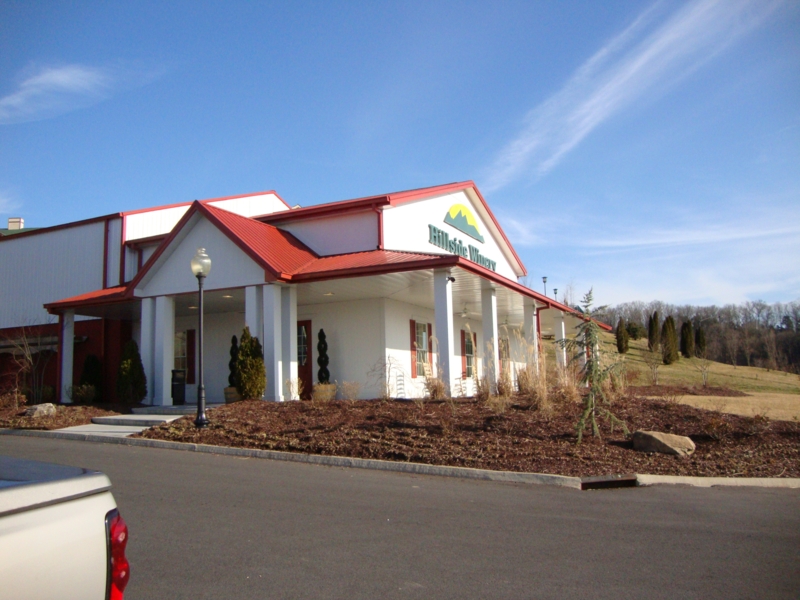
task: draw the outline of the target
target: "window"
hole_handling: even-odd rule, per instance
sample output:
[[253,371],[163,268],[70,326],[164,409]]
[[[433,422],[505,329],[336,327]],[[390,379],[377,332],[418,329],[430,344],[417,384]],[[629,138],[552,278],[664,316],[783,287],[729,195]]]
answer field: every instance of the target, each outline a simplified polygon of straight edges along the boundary
[[308,357],[308,339],[306,327],[302,325],[298,325],[297,332],[298,365],[301,367],[306,365]]
[[499,343],[499,350],[500,372],[506,372],[510,367],[510,353],[509,338],[500,338]]
[[429,364],[428,346],[429,340],[428,329],[429,327],[427,323],[416,322],[416,351],[417,374],[425,374],[426,368]]
[[191,330],[181,331],[175,332],[174,343],[174,369],[186,371],[186,384],[195,384],[195,330]]
[[473,336],[468,333],[465,337],[465,347],[464,354],[466,361],[465,377],[470,378],[475,376],[474,367],[474,345]]
[[174,369],[185,370],[187,369],[187,338],[186,331],[175,332],[174,347]]
[[429,376],[431,373],[432,357],[432,327],[430,323],[420,322],[411,320],[410,325],[411,375],[413,379],[419,376]]

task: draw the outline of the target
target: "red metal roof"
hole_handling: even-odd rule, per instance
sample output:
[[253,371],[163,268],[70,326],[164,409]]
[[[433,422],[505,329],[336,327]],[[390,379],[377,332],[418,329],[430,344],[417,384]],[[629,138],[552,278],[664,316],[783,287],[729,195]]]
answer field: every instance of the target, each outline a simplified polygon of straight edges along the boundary
[[115,301],[123,301],[128,299],[125,294],[127,286],[125,285],[109,288],[97,290],[64,299],[44,305],[45,309],[56,308],[60,309],[83,305],[92,305],[109,303]]
[[297,281],[329,279],[347,276],[353,276],[433,268],[439,266],[456,265],[458,256],[452,255],[439,255],[382,250],[369,251],[321,257],[297,270],[291,273],[291,281]]
[[284,279],[286,274],[290,274],[317,259],[318,255],[290,233],[279,229],[271,225],[227,211],[211,205],[198,203],[192,206],[218,226],[227,236],[266,270],[270,271],[277,278]]

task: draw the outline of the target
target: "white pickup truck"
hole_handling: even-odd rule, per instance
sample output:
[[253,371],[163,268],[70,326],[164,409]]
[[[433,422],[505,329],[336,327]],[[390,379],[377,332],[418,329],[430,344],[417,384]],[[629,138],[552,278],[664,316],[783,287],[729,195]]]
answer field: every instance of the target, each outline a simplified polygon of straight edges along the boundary
[[110,491],[111,483],[104,474],[84,469],[0,456],[0,600],[52,599],[121,600],[130,575],[129,563],[125,555],[128,533],[127,526],[117,510],[115,501]]

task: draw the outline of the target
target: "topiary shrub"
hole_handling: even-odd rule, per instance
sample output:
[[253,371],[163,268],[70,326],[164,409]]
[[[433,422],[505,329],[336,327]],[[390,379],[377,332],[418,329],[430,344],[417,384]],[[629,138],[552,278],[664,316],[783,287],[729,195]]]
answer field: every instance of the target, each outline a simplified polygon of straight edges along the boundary
[[653,352],[657,351],[659,344],[659,337],[660,319],[658,311],[656,311],[649,317],[648,324],[648,347],[649,351]]
[[127,403],[140,403],[147,395],[147,381],[138,347],[134,340],[130,340],[123,348],[121,360],[117,376],[117,394],[119,401]]
[[236,389],[242,399],[262,399],[266,388],[266,374],[262,347],[257,337],[251,336],[249,327],[245,327],[241,335],[236,364],[237,375]]
[[705,333],[702,328],[697,328],[695,335],[695,352],[696,356],[702,357],[706,356],[707,347]]
[[229,369],[228,383],[230,387],[236,387],[238,378],[238,369],[237,365],[239,350],[237,337],[234,334],[231,339],[231,347],[229,352],[230,358],[228,365]]
[[86,398],[92,397],[87,402],[99,400],[102,389],[102,383],[103,377],[102,368],[102,364],[99,358],[93,354],[88,354],[85,359],[82,372],[79,381],[79,387],[92,386],[95,392],[91,393],[86,389],[82,395]]
[[318,342],[317,346],[318,354],[317,362],[319,367],[318,374],[318,382],[321,384],[328,384],[330,379],[330,373],[327,367],[329,363],[329,359],[327,354],[328,346],[326,339],[326,336],[323,329],[320,329],[318,336]]

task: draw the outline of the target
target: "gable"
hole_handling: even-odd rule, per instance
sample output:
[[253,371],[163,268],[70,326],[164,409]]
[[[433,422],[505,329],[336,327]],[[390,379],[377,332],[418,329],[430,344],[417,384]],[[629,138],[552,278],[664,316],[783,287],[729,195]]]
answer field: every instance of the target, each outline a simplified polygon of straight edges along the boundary
[[265,270],[259,265],[217,227],[200,214],[195,212],[171,241],[165,242],[169,244],[149,268],[147,272],[137,284],[134,292],[136,296],[145,297],[193,292],[197,291],[197,280],[191,272],[190,263],[198,248],[203,247],[211,259],[212,267],[209,275],[205,281],[205,288],[210,290],[261,284],[265,281]]
[[491,220],[482,203],[467,189],[388,207],[383,211],[383,236],[385,249],[440,254],[455,254],[490,269],[507,278],[514,280],[523,273],[521,265],[517,265],[513,251]]

